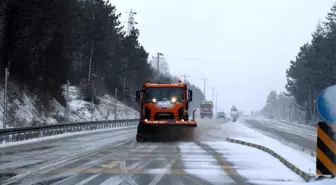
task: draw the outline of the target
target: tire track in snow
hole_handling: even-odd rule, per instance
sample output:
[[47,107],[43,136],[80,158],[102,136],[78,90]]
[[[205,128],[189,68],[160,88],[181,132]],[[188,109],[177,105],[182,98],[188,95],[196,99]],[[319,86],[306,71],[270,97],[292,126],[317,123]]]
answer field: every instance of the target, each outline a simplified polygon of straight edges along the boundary
[[241,185],[246,185],[251,184],[247,182],[247,179],[242,176],[234,169],[233,165],[220,154],[215,151],[217,150],[215,150],[206,144],[199,142],[195,141],[194,143],[199,146],[204,150],[208,152],[218,163],[223,171],[233,180],[238,184]]

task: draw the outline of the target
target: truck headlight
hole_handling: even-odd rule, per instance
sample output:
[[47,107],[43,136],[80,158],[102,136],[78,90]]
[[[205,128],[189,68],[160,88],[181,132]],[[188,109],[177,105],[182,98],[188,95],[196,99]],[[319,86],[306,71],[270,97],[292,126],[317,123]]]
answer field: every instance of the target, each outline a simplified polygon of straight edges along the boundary
[[154,98],[152,100],[155,104],[157,100]]
[[175,97],[174,96],[171,100],[173,104],[174,103],[177,101]]

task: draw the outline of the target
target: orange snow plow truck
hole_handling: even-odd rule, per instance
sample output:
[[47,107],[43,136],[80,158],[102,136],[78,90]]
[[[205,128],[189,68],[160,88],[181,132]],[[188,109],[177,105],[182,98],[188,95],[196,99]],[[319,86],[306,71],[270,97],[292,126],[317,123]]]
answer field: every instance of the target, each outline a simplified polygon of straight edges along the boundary
[[152,83],[149,81],[143,85],[143,89],[136,91],[136,100],[140,105],[140,120],[138,125],[136,139],[138,142],[142,142],[147,141],[150,137],[150,135],[155,133],[158,127],[177,127],[181,128],[192,127],[198,127],[194,119],[194,114],[196,110],[193,111],[193,116],[190,120],[188,110],[189,102],[193,101],[192,100],[192,91],[187,89],[187,84],[182,83],[180,78],[177,83]]

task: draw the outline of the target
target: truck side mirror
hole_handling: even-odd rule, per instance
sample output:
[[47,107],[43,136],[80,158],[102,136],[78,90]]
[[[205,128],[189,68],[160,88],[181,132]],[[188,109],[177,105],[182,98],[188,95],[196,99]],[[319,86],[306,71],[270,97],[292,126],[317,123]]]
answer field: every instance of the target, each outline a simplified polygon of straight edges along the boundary
[[140,91],[138,91],[140,90],[136,91],[136,102],[140,102]]
[[192,90],[188,90],[188,101],[191,102],[192,100]]

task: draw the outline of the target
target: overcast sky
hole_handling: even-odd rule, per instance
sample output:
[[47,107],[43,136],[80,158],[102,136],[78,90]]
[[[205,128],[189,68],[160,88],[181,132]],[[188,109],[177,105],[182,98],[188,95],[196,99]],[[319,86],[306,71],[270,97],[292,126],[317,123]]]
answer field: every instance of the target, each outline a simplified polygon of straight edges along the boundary
[[286,80],[285,71],[289,66],[289,62],[295,58],[300,46],[311,40],[311,35],[320,19],[322,22],[335,1],[330,0],[207,0],[111,0],[122,15],[121,20],[125,26],[130,8],[137,12],[135,16],[136,26],[140,31],[140,41],[152,57],[158,52],[163,53],[169,65],[171,74],[179,76],[183,74],[189,75],[188,80],[203,90],[203,84],[202,77],[208,78],[206,85],[206,98],[212,100],[212,87],[216,87],[214,94],[218,93],[219,107],[228,112],[232,105],[247,113],[261,109],[265,103],[268,94],[272,89],[278,92],[285,91]]

